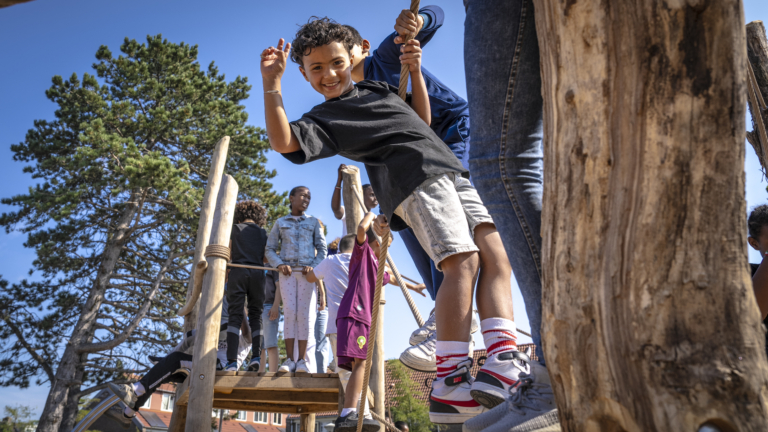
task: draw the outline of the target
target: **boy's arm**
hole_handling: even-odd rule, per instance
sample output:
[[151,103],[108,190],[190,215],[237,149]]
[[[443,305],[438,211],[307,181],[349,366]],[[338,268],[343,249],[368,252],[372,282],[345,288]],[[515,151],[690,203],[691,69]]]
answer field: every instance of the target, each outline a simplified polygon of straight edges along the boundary
[[362,245],[366,240],[366,232],[371,226],[376,216],[373,212],[368,212],[361,221],[358,226],[357,230],[357,234],[356,241],[357,239],[357,244]]
[[427,89],[421,69],[422,52],[419,41],[415,40],[411,40],[402,46],[403,53],[400,57],[401,63],[409,66],[410,77],[412,90],[411,101],[411,106],[419,116],[427,125],[431,125],[431,111]]
[[339,220],[343,218],[345,213],[345,210],[343,206],[341,206],[341,199],[342,177],[342,171],[347,165],[341,164],[338,169],[338,175],[336,185],[332,196],[332,200],[331,204],[334,215]]
[[320,281],[320,280],[314,272],[314,269],[310,270],[309,270],[305,276],[306,280],[311,283],[316,283]]
[[765,319],[768,314],[768,255],[765,255],[758,269],[752,278],[753,284],[753,288],[756,299],[761,315],[762,319]]
[[311,264],[311,267],[315,267],[321,263],[325,259],[327,255],[327,246],[324,235],[322,231],[319,222],[315,225],[314,235],[313,236],[316,255],[314,259]]
[[286,115],[281,93],[281,79],[286,67],[288,57],[290,53],[291,45],[280,38],[277,48],[270,47],[262,52],[260,65],[263,83],[266,127],[269,140],[272,149],[279,153],[288,153],[295,152],[301,149],[298,140],[292,131]]
[[281,294],[280,285],[278,281],[275,281],[276,288],[274,300],[272,308],[269,315],[269,319],[275,321],[279,316],[279,311],[282,299]]

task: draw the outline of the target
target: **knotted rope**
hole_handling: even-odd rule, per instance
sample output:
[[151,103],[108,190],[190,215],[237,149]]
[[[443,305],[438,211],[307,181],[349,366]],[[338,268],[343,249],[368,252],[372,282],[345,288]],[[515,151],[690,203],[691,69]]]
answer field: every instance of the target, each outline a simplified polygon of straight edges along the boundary
[[227,246],[213,244],[209,244],[206,249],[204,255],[206,257],[217,257],[225,259],[228,263],[230,261],[231,253],[230,248]]
[[393,432],[403,432],[388,420],[384,418],[383,418],[373,411],[369,412],[375,420],[380,422],[382,423],[389,429]]
[[[378,257],[378,269],[374,295],[371,322],[367,344],[365,371],[362,389],[368,389],[374,348],[376,341],[381,294],[383,289],[383,283],[385,267],[383,263],[388,254],[388,249],[390,237],[390,233],[388,230],[384,235],[379,242],[380,246]],[[360,397],[358,404],[358,413],[363,413],[365,404],[366,397]],[[359,415],[357,427],[357,432],[362,432],[364,415]]]
[[[386,257],[386,261],[389,265],[396,280],[406,300],[419,327],[424,326],[424,321],[419,311],[398,270],[390,256],[387,253]],[[364,213],[367,212],[363,199],[360,195],[356,188],[351,188],[358,201],[362,208]],[[381,244],[381,239],[374,233],[377,241]]]
[[[402,65],[401,70],[398,95],[400,96],[402,100],[406,100],[407,87],[409,76],[409,65]],[[418,16],[420,0],[411,0],[410,10],[413,14],[417,16],[417,22],[418,20]],[[404,43],[415,38],[416,34],[409,34],[405,36]]]

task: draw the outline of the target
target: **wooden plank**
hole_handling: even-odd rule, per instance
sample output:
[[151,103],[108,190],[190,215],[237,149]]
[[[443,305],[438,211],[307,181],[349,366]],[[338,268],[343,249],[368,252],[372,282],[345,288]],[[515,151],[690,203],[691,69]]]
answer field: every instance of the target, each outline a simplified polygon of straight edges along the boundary
[[259,402],[231,401],[225,401],[213,400],[213,408],[219,409],[239,410],[291,414],[314,413],[328,411],[336,411],[336,404],[315,404],[303,405],[281,404],[272,404]]
[[215,400],[234,400],[255,402],[278,403],[311,404],[324,403],[333,404],[337,403],[338,394],[327,392],[299,391],[276,391],[264,390],[242,389],[237,389],[228,394],[224,394],[214,393]]
[[334,378],[326,378],[275,376],[270,377],[236,376],[220,376],[215,379],[214,389],[248,389],[275,390],[309,390],[321,392],[330,392],[334,393],[338,392],[338,380]]
[[315,414],[302,414],[300,420],[300,432],[315,432]]

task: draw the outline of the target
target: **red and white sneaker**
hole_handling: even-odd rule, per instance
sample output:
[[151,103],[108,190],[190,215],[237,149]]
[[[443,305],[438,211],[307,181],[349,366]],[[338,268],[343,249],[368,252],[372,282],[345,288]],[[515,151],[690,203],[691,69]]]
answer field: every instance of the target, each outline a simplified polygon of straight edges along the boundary
[[474,400],[470,393],[472,386],[472,378],[469,371],[472,365],[472,360],[468,359],[458,365],[456,371],[443,378],[438,378],[433,381],[430,397],[430,409],[429,414],[431,422],[437,424],[461,424],[468,420],[485,411],[484,407]]
[[504,402],[510,393],[514,393],[521,373],[530,373],[530,357],[525,353],[515,350],[493,355],[487,359],[477,374],[471,388],[471,394],[475,401],[490,409]]

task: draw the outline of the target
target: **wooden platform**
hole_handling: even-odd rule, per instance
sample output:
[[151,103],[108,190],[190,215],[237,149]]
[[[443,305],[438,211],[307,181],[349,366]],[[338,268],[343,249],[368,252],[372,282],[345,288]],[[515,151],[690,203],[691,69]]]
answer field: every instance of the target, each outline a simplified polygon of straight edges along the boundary
[[[340,381],[337,374],[320,373],[316,374],[297,373],[227,372],[217,372],[214,387],[213,408],[295,414],[305,414],[337,410],[339,405],[339,395]],[[189,400],[189,381],[194,377],[189,377],[181,385],[181,396],[175,405],[187,405]]]

